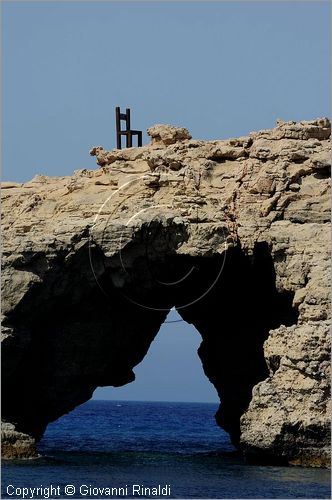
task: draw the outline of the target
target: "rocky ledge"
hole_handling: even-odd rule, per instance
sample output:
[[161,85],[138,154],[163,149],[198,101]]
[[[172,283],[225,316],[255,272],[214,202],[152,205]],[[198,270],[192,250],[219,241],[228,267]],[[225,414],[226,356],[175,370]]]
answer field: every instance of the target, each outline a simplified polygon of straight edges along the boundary
[[198,352],[206,374],[218,392],[221,402],[216,418],[249,461],[325,466],[329,464],[329,276],[330,188],[330,122],[326,118],[312,121],[278,123],[276,128],[252,133],[245,137],[211,141],[193,140],[186,129],[160,125],[148,129],[153,143],[145,147],[108,151],[98,146],[91,150],[101,168],[76,171],[72,177],[49,177],[38,175],[25,184],[2,182],[3,223],[2,336],[3,374],[2,433],[4,458],[24,458],[37,455],[36,444],[49,423],[89,399],[97,386],[118,386],[131,382],[135,377],[133,369],[144,357],[171,307],[175,306],[183,319],[194,325],[203,338]]

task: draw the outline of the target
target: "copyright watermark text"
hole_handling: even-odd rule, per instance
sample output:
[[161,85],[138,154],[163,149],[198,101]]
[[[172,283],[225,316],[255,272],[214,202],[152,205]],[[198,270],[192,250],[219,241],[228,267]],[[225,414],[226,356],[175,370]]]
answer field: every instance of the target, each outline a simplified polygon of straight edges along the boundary
[[147,486],[138,484],[126,485],[117,487],[107,486],[99,487],[87,484],[76,485],[68,484],[64,486],[57,486],[52,484],[47,486],[31,487],[16,486],[11,484],[6,487],[6,492],[9,497],[27,499],[35,499],[64,498],[68,497],[75,498],[94,497],[98,498],[109,497],[146,497],[171,497],[171,486],[167,484],[159,484],[151,486]]

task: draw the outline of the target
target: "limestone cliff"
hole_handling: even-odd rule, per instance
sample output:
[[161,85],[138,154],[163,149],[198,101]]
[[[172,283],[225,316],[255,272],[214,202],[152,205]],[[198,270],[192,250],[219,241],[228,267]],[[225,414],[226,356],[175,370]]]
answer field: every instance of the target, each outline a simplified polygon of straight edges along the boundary
[[3,454],[7,457],[25,457],[34,455],[34,442],[41,437],[48,423],[89,399],[97,386],[119,386],[134,380],[133,369],[144,357],[171,307],[175,306],[185,320],[195,325],[202,337],[199,353],[206,374],[215,386],[221,399],[217,420],[248,459],[267,463],[272,461],[311,465],[327,465],[329,461],[329,338],[330,122],[326,119],[304,122],[278,122],[276,129],[253,132],[249,136],[226,140],[206,141],[193,140],[186,129],[159,125],[149,129],[152,145],[109,152],[98,146],[91,150],[101,168],[76,171],[72,177],[49,177],[38,175],[25,184],[2,182],[3,223],[2,333],[3,381]]

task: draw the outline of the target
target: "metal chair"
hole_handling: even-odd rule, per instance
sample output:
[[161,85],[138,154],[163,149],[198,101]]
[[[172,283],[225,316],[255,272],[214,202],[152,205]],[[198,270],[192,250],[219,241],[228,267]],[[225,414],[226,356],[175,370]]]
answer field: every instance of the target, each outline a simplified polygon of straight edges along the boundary
[[[134,130],[130,130],[130,109],[126,107],[126,113],[120,113],[120,107],[116,107],[115,111],[116,117],[116,135],[117,149],[122,149],[121,138],[123,134],[126,138],[126,147],[128,148],[132,147],[132,140],[133,136],[137,136],[138,147],[142,147],[142,131]],[[121,130],[121,121],[125,121],[126,126],[125,130]]]

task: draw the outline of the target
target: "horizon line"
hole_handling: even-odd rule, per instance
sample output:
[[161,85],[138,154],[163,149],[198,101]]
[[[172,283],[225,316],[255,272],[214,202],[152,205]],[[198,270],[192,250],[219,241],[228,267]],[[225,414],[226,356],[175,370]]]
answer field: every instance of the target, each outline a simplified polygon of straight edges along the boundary
[[184,403],[192,404],[190,403],[207,404],[220,404],[220,401],[181,401],[155,400],[135,400],[109,399],[92,398],[86,402],[95,401],[101,401],[124,402],[145,403]]

